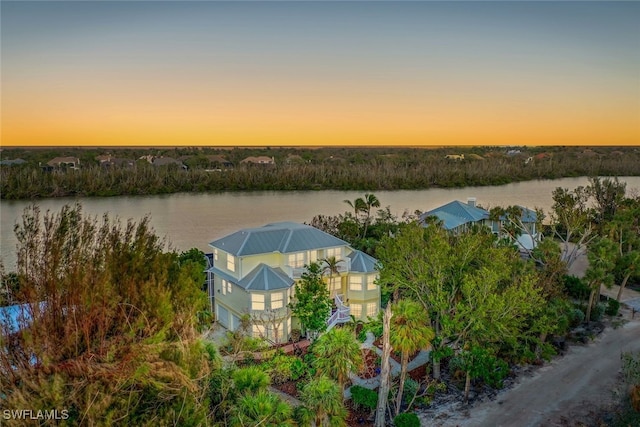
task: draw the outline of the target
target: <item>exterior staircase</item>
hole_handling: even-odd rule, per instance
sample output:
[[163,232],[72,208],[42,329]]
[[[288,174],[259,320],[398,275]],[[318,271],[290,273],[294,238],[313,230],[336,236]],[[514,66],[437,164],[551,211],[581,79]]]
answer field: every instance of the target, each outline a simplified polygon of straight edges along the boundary
[[331,330],[335,326],[338,324],[348,323],[351,319],[350,314],[350,308],[343,303],[342,299],[342,295],[336,295],[334,298],[336,308],[333,310],[331,315],[327,321],[327,331]]

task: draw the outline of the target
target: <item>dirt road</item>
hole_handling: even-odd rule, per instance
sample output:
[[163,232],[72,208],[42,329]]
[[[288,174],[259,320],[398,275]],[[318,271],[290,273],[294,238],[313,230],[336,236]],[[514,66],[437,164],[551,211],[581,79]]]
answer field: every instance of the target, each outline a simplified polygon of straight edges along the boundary
[[622,351],[640,351],[640,318],[636,313],[636,319],[617,329],[608,328],[595,341],[583,346],[572,346],[564,356],[542,367],[531,377],[523,378],[514,387],[499,394],[494,401],[483,402],[464,411],[452,414],[446,419],[421,419],[424,426],[460,427],[470,427],[485,426],[490,427],[559,426],[562,415],[570,420],[575,417],[588,416],[589,411],[611,400],[613,390],[620,386],[618,375],[621,366],[620,355]]

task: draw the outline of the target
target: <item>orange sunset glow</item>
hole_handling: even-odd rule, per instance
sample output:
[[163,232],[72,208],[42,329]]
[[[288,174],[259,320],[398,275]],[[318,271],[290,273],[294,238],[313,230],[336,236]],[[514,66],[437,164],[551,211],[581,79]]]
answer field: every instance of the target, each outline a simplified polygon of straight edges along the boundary
[[212,3],[112,2],[85,4],[74,2],[2,2],[2,144],[6,146],[69,145],[73,146],[176,145],[196,146],[455,145],[627,145],[640,143],[640,32],[636,24],[640,8],[634,3],[550,3],[518,4],[483,2],[474,4],[412,3]]

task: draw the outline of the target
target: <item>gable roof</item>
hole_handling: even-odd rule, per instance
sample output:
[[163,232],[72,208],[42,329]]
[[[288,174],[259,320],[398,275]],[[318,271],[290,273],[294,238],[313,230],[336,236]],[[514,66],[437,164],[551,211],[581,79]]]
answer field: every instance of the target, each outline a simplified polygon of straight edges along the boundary
[[348,255],[351,261],[350,271],[354,272],[371,273],[376,271],[376,267],[377,261],[376,259],[363,252],[357,250]]
[[237,284],[248,291],[268,291],[280,289],[288,289],[293,285],[294,280],[286,275],[280,268],[273,268],[261,263],[242,279]]
[[263,227],[243,229],[210,243],[212,247],[217,248],[236,256],[242,256],[276,252],[287,253],[349,245],[346,242],[311,226],[292,222],[281,222],[264,225]]
[[444,229],[450,229],[471,222],[477,222],[489,218],[489,212],[485,210],[456,200],[424,213],[420,216],[420,220],[423,221],[430,216],[435,216],[444,222]]

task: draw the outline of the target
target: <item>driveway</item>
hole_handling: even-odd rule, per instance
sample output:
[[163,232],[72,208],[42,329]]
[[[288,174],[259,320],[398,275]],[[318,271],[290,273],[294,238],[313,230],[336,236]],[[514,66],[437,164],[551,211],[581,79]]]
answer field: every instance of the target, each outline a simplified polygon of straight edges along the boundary
[[614,393],[621,384],[618,376],[621,366],[620,355],[622,351],[640,351],[640,321],[636,315],[636,320],[630,321],[617,329],[607,329],[595,341],[583,346],[572,346],[565,355],[538,369],[533,376],[523,378],[512,388],[499,393],[495,400],[481,403],[464,411],[457,411],[445,419],[430,419],[423,416],[421,421],[424,426],[461,427],[485,426],[489,427],[554,426],[568,425],[561,422],[561,418],[565,416],[572,421],[582,417],[588,419],[590,411],[612,401]]

